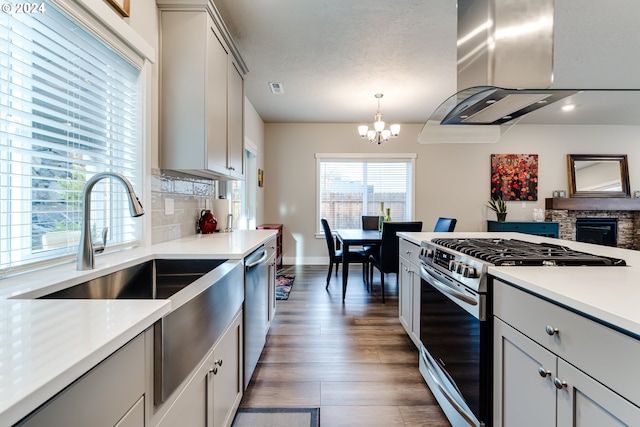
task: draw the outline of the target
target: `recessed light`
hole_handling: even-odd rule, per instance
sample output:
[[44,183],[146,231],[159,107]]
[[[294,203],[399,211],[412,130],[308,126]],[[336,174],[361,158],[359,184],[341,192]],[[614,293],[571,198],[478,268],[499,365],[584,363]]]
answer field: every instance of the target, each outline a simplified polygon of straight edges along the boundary
[[575,105],[571,104],[566,104],[568,105],[564,105],[562,108],[563,111],[570,111],[574,109],[575,107]]

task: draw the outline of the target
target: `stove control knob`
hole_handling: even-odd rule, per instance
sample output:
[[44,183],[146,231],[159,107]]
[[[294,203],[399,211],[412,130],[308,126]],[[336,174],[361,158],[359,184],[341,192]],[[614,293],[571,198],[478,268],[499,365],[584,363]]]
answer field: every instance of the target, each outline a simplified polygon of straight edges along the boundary
[[464,278],[477,278],[477,274],[475,268],[471,266],[466,265],[464,268],[462,273]]
[[450,271],[455,272],[457,271],[457,268],[459,264],[457,261],[451,260],[449,263],[448,267]]
[[424,255],[428,258],[434,259],[434,250],[432,249],[424,249]]
[[462,274],[466,266],[466,264],[462,263],[458,263],[456,267],[457,267],[455,272],[459,274]]

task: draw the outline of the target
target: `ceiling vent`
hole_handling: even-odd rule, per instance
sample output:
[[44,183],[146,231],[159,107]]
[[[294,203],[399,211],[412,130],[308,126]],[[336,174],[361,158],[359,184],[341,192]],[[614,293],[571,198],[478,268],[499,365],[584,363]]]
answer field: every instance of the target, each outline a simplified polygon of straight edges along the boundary
[[270,82],[268,83],[271,93],[276,94],[283,94],[284,92],[284,90],[282,84],[278,82]]

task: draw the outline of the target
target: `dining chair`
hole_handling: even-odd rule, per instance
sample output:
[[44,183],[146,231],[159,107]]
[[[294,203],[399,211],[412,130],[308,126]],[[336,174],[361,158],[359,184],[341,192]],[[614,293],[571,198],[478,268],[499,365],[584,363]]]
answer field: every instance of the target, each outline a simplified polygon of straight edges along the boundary
[[371,216],[363,215],[362,218],[362,229],[365,230],[377,230],[379,226],[379,216]]
[[[372,216],[362,215],[362,230],[379,230],[379,216]],[[363,249],[368,256],[373,254],[379,250],[379,245],[364,245]],[[369,286],[370,282],[367,280],[367,290],[370,291]]]
[[385,303],[384,280],[385,274],[390,273],[396,273],[396,278],[399,270],[399,239],[396,233],[401,231],[412,232],[420,232],[422,229],[422,221],[412,221],[410,222],[384,222],[382,231],[381,244],[378,253],[369,256],[370,269],[369,278],[369,283],[373,284],[373,267],[377,268],[380,272],[380,279],[382,302]]
[[[379,216],[374,216],[362,215],[362,230],[378,230],[379,226]],[[370,246],[365,246],[363,249],[369,253]],[[339,245],[336,245],[336,249],[340,249]],[[376,246],[372,248],[377,248]]]
[[437,220],[433,231],[436,232],[453,232],[455,228],[457,221],[457,219],[453,218],[449,218],[439,217]]
[[[329,267],[327,277],[327,283],[326,288],[328,288],[330,281],[334,262],[335,263],[336,273],[336,277],[338,272],[339,263],[342,262],[345,255],[342,250],[338,250],[335,246],[335,240],[333,236],[329,225],[326,219],[322,217],[321,222],[325,236],[329,254]],[[366,282],[368,267],[368,256],[363,249],[352,249],[350,248],[346,256],[348,256],[349,263],[363,263],[363,277]]]

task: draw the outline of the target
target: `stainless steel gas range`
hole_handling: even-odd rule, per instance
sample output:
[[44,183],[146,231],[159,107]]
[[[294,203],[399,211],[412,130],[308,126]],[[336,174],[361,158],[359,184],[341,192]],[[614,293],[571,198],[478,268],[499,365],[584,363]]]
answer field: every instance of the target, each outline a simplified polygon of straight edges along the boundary
[[437,238],[422,242],[420,255],[421,269],[421,326],[420,372],[453,426],[491,426],[492,366],[492,316],[490,292],[491,285],[487,270],[489,266],[626,266],[625,260],[600,256],[573,250],[563,246],[545,243],[533,243],[512,239],[490,238]]

